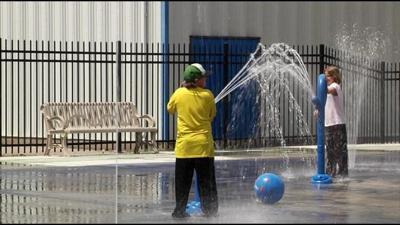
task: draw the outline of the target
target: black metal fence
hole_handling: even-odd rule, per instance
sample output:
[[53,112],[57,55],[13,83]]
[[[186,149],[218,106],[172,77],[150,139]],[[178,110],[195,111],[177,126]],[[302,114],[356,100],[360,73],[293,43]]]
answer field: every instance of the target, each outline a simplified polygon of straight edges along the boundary
[[347,129],[350,134],[350,143],[399,143],[400,139],[400,122],[397,118],[400,112],[399,102],[400,92],[400,63],[391,63],[369,60],[367,56],[356,56],[352,55],[348,52],[339,51],[334,49],[325,47],[323,54],[323,65],[331,64],[339,66],[341,68],[343,76],[343,88],[345,107],[345,111],[347,119]]
[[[61,42],[17,41],[0,39],[0,69],[1,73],[0,86],[0,108],[1,114],[0,125],[1,148],[0,155],[43,154],[45,146],[45,129],[39,107],[45,102],[95,102],[130,101],[136,104],[140,113],[153,115],[158,123],[159,131],[157,143],[165,149],[171,149],[175,138],[176,125],[175,116],[165,115],[165,96],[169,96],[180,84],[182,72],[195,56],[190,45],[184,44],[155,44],[86,42]],[[353,91],[354,94],[348,94],[346,114],[352,119],[348,121],[351,137],[355,137],[354,143],[387,143],[400,141],[399,103],[400,89],[400,66],[396,63],[373,62],[361,57],[356,57],[322,45],[294,46],[302,58],[314,87],[318,76],[326,65],[331,64],[337,65],[343,70],[344,83],[344,92]],[[114,148],[116,138],[115,134],[74,134],[67,140],[73,151],[82,152],[96,152]],[[298,135],[294,130],[293,116],[288,109],[288,103],[283,100],[281,104],[283,135],[289,145],[298,144]],[[245,51],[229,55],[226,51],[212,50],[213,54],[220,55],[239,68],[244,65],[251,52]],[[312,117],[311,106],[303,100],[299,103],[312,130],[312,136],[315,136],[315,122]],[[133,148],[135,141],[133,133],[122,133],[122,148],[126,149]],[[273,134],[257,140],[254,146],[278,145]],[[219,61],[212,62],[212,58],[208,58],[208,63],[225,68],[227,62]],[[216,142],[224,142],[223,138],[219,137]],[[163,79],[167,73],[168,85]],[[239,56],[240,60],[232,60]]]

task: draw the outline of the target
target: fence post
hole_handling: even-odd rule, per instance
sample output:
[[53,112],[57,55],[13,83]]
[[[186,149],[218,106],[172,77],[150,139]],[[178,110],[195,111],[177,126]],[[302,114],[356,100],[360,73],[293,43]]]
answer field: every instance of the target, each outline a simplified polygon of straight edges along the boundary
[[[223,47],[224,52],[223,61],[223,81],[224,87],[226,86],[228,82],[229,68],[229,47],[228,43],[224,43],[224,49]],[[229,118],[228,120],[229,113],[228,115],[229,110],[228,112],[229,101],[227,96],[223,101],[224,108],[223,115],[224,116],[223,121],[224,121],[223,126],[223,145],[225,149],[227,146],[227,129]]]
[[381,143],[385,143],[385,62],[381,62],[381,70],[382,74],[381,79],[381,106],[380,104],[381,110],[381,131]]
[[[117,41],[116,60],[116,67],[117,71],[116,78],[116,92],[117,102],[121,102],[121,98],[122,94],[121,89],[121,41]],[[116,141],[117,152],[120,153],[122,152],[121,136],[121,132],[117,132],[117,143]]]

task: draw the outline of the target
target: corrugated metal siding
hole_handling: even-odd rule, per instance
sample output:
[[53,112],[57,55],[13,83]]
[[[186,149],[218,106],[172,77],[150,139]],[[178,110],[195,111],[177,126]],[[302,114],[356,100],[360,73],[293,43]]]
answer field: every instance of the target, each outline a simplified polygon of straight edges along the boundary
[[[130,42],[161,42],[161,2],[148,2],[140,1],[136,2],[96,1],[78,2],[54,1],[42,2],[30,2],[26,1],[16,2],[11,1],[7,2],[0,2],[0,35],[2,39],[16,40],[73,41],[116,41],[118,40]],[[145,10],[147,4],[149,13],[145,14]],[[148,26],[146,26],[146,15]],[[147,27],[148,32],[145,32]],[[147,33],[147,40],[145,35]]]

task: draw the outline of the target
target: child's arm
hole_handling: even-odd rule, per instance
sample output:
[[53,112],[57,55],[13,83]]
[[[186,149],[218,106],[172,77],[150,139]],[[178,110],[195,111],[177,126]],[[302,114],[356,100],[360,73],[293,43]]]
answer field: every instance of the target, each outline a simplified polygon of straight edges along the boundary
[[327,92],[329,94],[333,94],[331,95],[337,96],[337,92],[335,87],[331,86],[330,86],[326,89],[328,89]]

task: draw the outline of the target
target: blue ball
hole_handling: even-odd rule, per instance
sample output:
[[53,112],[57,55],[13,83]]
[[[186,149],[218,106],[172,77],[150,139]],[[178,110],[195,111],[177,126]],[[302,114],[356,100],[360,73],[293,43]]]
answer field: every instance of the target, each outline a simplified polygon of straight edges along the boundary
[[265,204],[273,204],[277,202],[283,197],[284,191],[285,188],[284,183],[280,176],[270,173],[264,173],[257,178],[254,186],[256,197],[259,201]]

